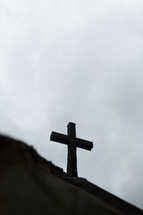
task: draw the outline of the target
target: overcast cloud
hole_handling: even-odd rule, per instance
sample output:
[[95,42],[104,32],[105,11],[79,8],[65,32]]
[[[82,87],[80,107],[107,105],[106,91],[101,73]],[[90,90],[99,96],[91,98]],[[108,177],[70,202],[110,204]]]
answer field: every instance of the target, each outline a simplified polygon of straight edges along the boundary
[[52,130],[66,134],[66,127],[69,121],[75,122],[77,126],[77,136],[94,142],[94,149],[90,152],[82,150],[78,150],[78,164],[79,176],[84,177],[95,184],[136,205],[143,208],[143,102],[143,28],[142,24],[143,16],[143,0],[87,0],[39,0],[0,0],[0,7],[0,128],[1,132],[22,140],[33,146],[44,157],[66,170],[66,146],[49,141],[49,137]]

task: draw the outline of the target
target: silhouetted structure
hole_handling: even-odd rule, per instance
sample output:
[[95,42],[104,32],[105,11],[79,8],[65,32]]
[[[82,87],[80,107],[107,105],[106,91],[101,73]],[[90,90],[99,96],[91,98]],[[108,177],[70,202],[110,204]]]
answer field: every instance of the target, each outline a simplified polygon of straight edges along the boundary
[[77,158],[76,147],[83,148],[81,149],[91,150],[93,147],[93,142],[88,141],[77,138],[76,139],[76,134],[75,123],[69,122],[68,126],[67,127],[67,135],[61,134],[56,132],[52,132],[50,138],[50,140],[57,142],[59,142],[68,145],[68,154],[67,169],[67,173],[69,176],[76,177],[78,176],[77,169]]
[[143,215],[143,211],[140,209],[115,196],[84,179],[85,178],[70,177],[60,168],[41,157],[32,147],[27,145],[20,141],[0,135],[0,215],[65,215],[103,215]]

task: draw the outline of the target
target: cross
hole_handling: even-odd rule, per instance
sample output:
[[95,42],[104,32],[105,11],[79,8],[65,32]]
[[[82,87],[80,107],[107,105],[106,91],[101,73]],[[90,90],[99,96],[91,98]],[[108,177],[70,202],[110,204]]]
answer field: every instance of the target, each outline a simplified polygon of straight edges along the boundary
[[67,126],[67,135],[61,134],[56,132],[52,132],[50,138],[51,141],[59,142],[63,144],[66,144],[68,147],[67,172],[68,175],[72,177],[78,177],[77,168],[77,162],[76,147],[88,150],[90,151],[93,147],[93,142],[92,142],[78,138],[76,138],[76,124],[71,122],[69,122],[69,124]]

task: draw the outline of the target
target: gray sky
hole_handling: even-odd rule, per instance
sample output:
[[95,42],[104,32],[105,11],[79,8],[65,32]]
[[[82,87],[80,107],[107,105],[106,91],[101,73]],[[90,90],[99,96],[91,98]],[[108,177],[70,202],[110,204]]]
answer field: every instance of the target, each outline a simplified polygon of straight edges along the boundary
[[142,25],[143,15],[143,0],[137,0],[71,0],[0,0],[0,119],[0,131],[24,141],[33,146],[44,157],[66,170],[66,146],[49,141],[49,137],[52,130],[66,134],[66,127],[69,121],[75,122],[77,126],[77,136],[94,142],[94,149],[90,152],[78,149],[78,164],[79,176],[84,177],[95,184],[124,199],[142,208],[143,202],[143,100],[143,29]]

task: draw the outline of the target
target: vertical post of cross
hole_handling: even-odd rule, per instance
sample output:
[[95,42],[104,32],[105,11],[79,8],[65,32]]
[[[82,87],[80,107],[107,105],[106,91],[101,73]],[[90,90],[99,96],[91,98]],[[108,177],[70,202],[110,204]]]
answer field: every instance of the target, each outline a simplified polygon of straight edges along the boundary
[[74,177],[78,177],[77,170],[77,160],[76,145],[76,127],[75,129],[76,124],[74,123],[72,123],[70,122],[67,127],[68,134],[69,138],[68,151],[68,155],[67,170],[68,175]]

